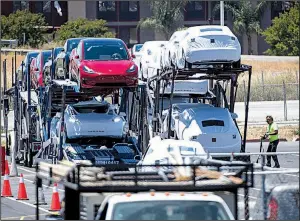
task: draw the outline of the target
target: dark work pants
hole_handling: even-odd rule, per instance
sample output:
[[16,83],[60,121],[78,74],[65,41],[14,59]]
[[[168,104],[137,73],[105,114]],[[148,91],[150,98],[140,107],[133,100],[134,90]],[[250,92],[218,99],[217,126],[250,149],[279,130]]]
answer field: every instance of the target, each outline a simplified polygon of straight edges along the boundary
[[[278,144],[279,144],[279,140],[274,140],[276,141],[270,142],[268,147],[267,152],[276,152]],[[278,160],[277,155],[273,155],[271,156],[267,156],[267,165],[271,165],[271,157],[272,157],[275,163],[275,166],[278,166],[279,164]]]

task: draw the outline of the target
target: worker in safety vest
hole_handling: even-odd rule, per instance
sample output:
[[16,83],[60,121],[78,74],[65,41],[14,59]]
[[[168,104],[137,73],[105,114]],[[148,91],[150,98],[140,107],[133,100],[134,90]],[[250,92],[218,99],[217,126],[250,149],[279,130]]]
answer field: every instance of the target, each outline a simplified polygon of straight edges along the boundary
[[[268,124],[267,129],[267,133],[263,136],[261,137],[264,139],[269,138],[269,145],[267,151],[268,152],[276,152],[278,144],[279,144],[278,128],[277,124],[273,121],[273,117],[272,116],[268,116],[266,117],[266,121]],[[273,155],[271,156],[267,156],[267,162],[266,166],[271,167],[271,158],[273,158],[274,162],[275,163],[274,168],[280,168],[280,166],[278,160],[277,155]]]

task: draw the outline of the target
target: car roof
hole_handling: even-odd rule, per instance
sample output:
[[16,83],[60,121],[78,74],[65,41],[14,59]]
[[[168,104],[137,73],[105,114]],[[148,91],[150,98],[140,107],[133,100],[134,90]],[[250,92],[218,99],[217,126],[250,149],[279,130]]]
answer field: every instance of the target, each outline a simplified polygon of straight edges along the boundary
[[190,27],[187,29],[190,33],[191,30],[192,32],[197,31],[199,34],[204,35],[226,35],[233,36],[233,34],[230,29],[226,26],[214,25],[204,25],[200,26],[196,26]]
[[67,39],[67,41],[72,40],[80,40],[85,38],[83,37],[79,37],[81,38],[71,38]]
[[120,42],[124,43],[123,42],[121,39],[115,38],[85,38],[81,40],[84,42],[97,42],[95,41],[99,42],[97,41],[106,42]]
[[151,139],[149,143],[150,145],[156,147],[157,145],[157,143],[160,147],[160,149],[164,147],[191,147],[196,148],[197,152],[197,153],[202,152],[202,153],[206,153],[204,149],[200,143],[195,141],[187,140],[183,140],[165,139],[160,139],[160,137],[155,137]]
[[28,54],[26,55],[35,54],[39,54],[41,52],[37,51],[31,51],[26,53]]
[[111,196],[110,195],[109,203],[116,203],[129,202],[150,201],[155,201],[160,200],[168,201],[170,200],[175,201],[173,200],[180,201],[216,201],[214,202],[224,203],[224,202],[221,197],[218,196],[212,193],[184,193],[184,194],[176,192],[171,192],[167,197],[166,193],[162,192],[155,192],[154,195],[150,195],[151,192],[147,192],[143,193],[133,193],[128,196],[130,194],[115,194]]
[[79,102],[71,105],[70,106],[76,107],[91,106],[106,106],[111,105],[106,101],[105,100],[101,102],[102,101],[98,101],[94,99],[95,100],[83,101]]

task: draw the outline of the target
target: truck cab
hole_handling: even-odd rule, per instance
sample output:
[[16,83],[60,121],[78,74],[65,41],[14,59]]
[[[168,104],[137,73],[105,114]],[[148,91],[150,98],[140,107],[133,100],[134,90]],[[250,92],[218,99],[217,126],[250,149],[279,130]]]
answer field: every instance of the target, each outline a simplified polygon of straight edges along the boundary
[[144,193],[128,193],[116,194],[108,196],[103,200],[95,218],[97,220],[234,220],[234,217],[226,203],[221,197],[211,193],[201,192],[197,193],[175,192],[150,192]]

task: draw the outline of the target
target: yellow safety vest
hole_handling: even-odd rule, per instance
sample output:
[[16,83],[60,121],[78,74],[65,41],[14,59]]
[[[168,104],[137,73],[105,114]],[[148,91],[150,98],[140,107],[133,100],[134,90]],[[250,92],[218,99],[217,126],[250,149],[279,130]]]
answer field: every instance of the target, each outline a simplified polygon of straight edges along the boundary
[[[273,122],[271,125],[268,125],[268,133],[274,133],[276,129],[277,131],[278,129],[278,128],[277,124]],[[279,135],[278,134],[276,135],[269,135],[269,141],[271,142],[275,141],[279,139]]]

